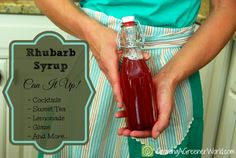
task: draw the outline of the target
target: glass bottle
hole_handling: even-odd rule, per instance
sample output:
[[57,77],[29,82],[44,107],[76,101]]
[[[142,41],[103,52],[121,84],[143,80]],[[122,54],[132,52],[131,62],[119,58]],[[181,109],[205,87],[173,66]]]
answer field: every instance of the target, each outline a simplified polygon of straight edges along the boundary
[[126,119],[127,127],[131,130],[151,130],[153,126],[157,119],[157,112],[158,114],[156,103],[155,90],[153,85],[152,76],[150,71],[143,57],[141,49],[142,45],[142,37],[140,25],[135,22],[134,16],[123,17],[122,20],[121,31],[118,37],[118,44],[122,50],[123,56],[120,74],[121,84],[123,96],[124,106],[125,104]]

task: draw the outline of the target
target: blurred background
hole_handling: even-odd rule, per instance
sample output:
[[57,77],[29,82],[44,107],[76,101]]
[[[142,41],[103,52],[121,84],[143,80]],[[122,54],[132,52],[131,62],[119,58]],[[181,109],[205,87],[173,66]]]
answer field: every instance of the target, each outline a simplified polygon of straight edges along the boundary
[[[201,70],[201,76],[204,98],[204,119],[205,123],[204,132],[204,141],[203,148],[206,149],[215,148],[234,149],[236,154],[236,40],[236,36],[234,35],[221,52],[214,60]],[[32,0],[0,0],[0,73],[2,77],[0,84],[0,91],[2,91],[8,77],[9,69],[8,60],[9,62],[9,52],[8,54],[9,43],[14,40],[29,40],[35,37],[39,33],[43,31],[50,30],[58,32],[68,40],[69,35],[55,26],[48,18],[42,15]],[[12,145],[9,141],[9,111],[1,92],[0,97],[0,158],[37,158],[37,151],[31,146],[26,146]],[[199,28],[207,17],[209,12],[209,0],[203,0],[201,9],[196,22]],[[235,155],[203,155],[203,158],[235,158]]]

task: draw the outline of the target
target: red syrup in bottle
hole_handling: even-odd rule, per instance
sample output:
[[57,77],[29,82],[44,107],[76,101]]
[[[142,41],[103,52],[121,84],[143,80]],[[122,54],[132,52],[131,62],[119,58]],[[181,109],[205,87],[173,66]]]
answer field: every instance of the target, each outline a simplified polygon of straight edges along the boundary
[[123,18],[122,21],[123,21],[121,30],[121,41],[123,54],[123,58],[122,65],[120,73],[120,78],[123,96],[124,106],[125,104],[126,119],[127,127],[131,130],[152,130],[152,128],[157,119],[157,112],[158,112],[156,104],[155,90],[153,85],[152,76],[150,71],[142,55],[141,50],[141,45],[137,43],[140,36],[137,27],[137,25],[132,17],[128,17],[128,20]]

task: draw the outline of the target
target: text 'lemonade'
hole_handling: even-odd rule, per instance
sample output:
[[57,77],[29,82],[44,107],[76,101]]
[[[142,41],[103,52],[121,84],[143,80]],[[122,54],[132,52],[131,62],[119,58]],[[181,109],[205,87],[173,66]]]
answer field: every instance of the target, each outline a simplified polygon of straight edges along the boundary
[[139,25],[135,22],[135,18],[133,16],[123,17],[122,20],[121,31],[119,35],[118,41],[123,53],[123,58],[122,65],[120,73],[123,98],[125,106],[126,118],[127,127],[131,130],[151,130],[154,124],[157,119],[157,110],[155,92],[153,84],[152,77],[151,73],[143,57],[141,50],[142,40]]

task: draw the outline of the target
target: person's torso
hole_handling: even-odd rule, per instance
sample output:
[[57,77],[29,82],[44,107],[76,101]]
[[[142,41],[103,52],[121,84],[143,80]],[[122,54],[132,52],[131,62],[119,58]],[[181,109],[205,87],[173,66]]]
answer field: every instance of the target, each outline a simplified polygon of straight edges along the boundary
[[139,20],[141,24],[145,25],[149,25],[159,27],[184,27],[193,24],[196,19],[200,6],[201,0],[183,0],[179,1],[175,0],[161,0],[157,1],[157,0],[152,1],[144,0],[81,0],[80,3],[81,7],[88,8],[98,11],[102,12],[120,19],[125,16],[133,15]]

